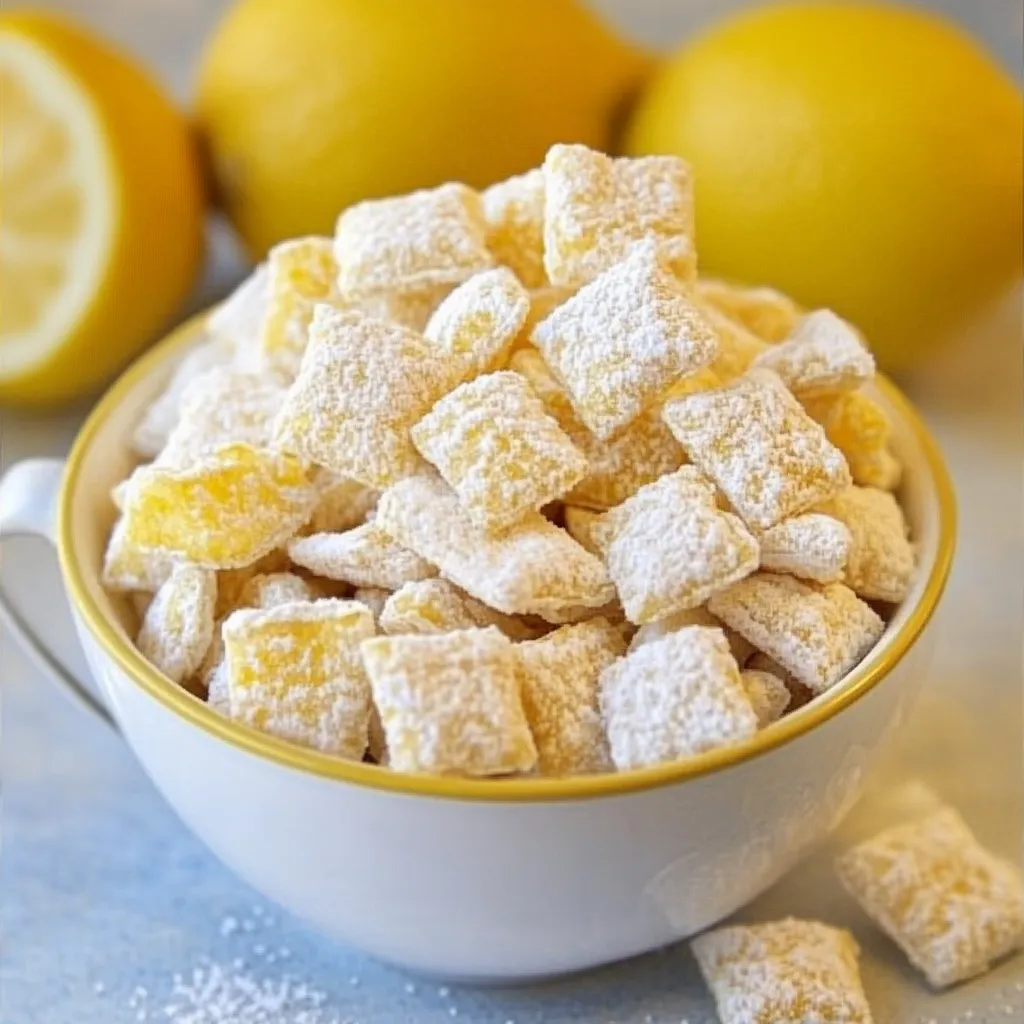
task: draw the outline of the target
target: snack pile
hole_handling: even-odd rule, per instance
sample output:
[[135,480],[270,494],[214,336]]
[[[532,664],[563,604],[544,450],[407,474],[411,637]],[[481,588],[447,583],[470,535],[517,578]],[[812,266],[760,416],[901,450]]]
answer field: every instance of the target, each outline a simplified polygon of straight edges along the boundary
[[[902,468],[890,450],[887,415],[863,388],[874,376],[874,362],[857,331],[827,309],[807,314],[772,289],[737,287],[697,276],[691,173],[678,157],[612,158],[579,145],[556,145],[540,168],[479,193],[460,183],[355,205],[340,215],[335,236],[283,242],[208,320],[206,340],[186,356],[136,429],[131,445],[144,462],[112,494],[120,513],[109,541],[102,578],[109,591],[130,595],[141,617],[137,647],[155,667],[227,716],[295,743],[402,771],[492,776],[605,772],[668,762],[742,740],[835,685],[870,651],[913,580],[916,560],[895,490]],[[841,968],[850,951],[821,944]]]

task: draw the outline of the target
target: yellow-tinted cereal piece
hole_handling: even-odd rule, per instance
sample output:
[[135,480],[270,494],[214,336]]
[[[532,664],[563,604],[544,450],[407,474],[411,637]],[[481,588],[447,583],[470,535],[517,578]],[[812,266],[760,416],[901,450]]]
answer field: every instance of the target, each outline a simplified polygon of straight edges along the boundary
[[380,614],[380,627],[383,632],[390,635],[411,634],[430,635],[475,628],[479,624],[470,613],[460,592],[448,581],[441,579],[429,579],[405,584],[387,599]]
[[453,284],[426,285],[416,290],[392,290],[371,292],[347,299],[345,304],[358,308],[368,316],[406,327],[420,333],[424,331],[435,311],[452,290]]
[[146,613],[136,642],[139,652],[162,673],[176,683],[183,683],[195,673],[203,662],[213,638],[216,594],[216,574],[211,570],[184,563],[175,566],[168,579],[157,592]]
[[414,444],[454,490],[463,508],[478,526],[499,532],[517,523],[527,512],[535,511],[569,491],[586,473],[587,461],[551,416],[520,374],[504,371],[482,376],[462,385],[438,402],[410,431]]
[[746,669],[740,674],[744,688],[754,710],[761,728],[781,718],[793,699],[784,681],[771,673],[755,669]]
[[842,1024],[872,1024],[872,1016],[861,982],[858,962],[860,949],[849,932],[816,922],[790,918],[762,924],[730,926],[707,932],[691,942],[691,948],[713,997],[721,1024],[810,1024],[815,1021]]
[[631,499],[605,513],[600,530],[605,535],[605,563],[621,598],[628,620],[637,624],[652,622],[703,604],[710,595],[758,569],[758,544],[739,518],[716,507],[714,487],[696,468],[687,466],[640,489]]
[[237,443],[223,448],[188,467],[179,469],[151,466],[140,470],[127,498],[124,515],[124,536],[128,544],[156,554],[176,556],[207,568],[242,568],[283,544],[308,520],[315,502],[315,491],[301,462],[290,456]]
[[812,511],[786,519],[764,532],[759,538],[761,567],[774,572],[785,573],[822,583],[841,581],[851,547],[851,531],[837,518]]
[[411,550],[396,542],[375,520],[343,533],[321,533],[293,539],[288,545],[288,555],[294,563],[320,576],[362,587],[396,590],[408,582],[426,579],[438,574],[434,567]]
[[754,649],[746,640],[734,631],[727,628],[715,616],[710,613],[705,605],[699,606],[678,611],[657,621],[641,626],[631,638],[630,651],[687,626],[699,626],[722,629],[731,651],[738,665],[742,666],[753,653]]
[[709,601],[710,611],[761,651],[773,658],[798,680],[817,694],[828,690],[860,661],[882,634],[885,624],[874,611],[842,583],[834,583],[818,588],[788,576],[759,573],[716,593]]
[[343,532],[363,524],[375,507],[379,496],[378,492],[350,478],[341,477],[324,470],[316,479],[319,496],[309,524],[309,529],[311,533],[332,532]]
[[530,345],[530,337],[534,327],[544,319],[556,308],[574,295],[576,290],[549,285],[529,290],[530,306],[527,317],[519,334],[513,343],[513,351]]
[[521,681],[522,702],[538,752],[537,768],[543,775],[560,776],[595,773],[611,770],[612,766],[600,713],[599,682],[601,671],[624,652],[625,644],[619,631],[601,617],[580,624],[564,626],[540,639],[517,645],[516,650]]
[[582,609],[603,607],[615,597],[614,589],[600,560],[583,549],[565,532],[538,513],[530,513],[506,533],[495,537],[474,524],[460,505],[453,491],[440,479],[426,474],[400,482],[382,495],[375,522],[399,542],[438,567],[442,575],[485,604],[508,615],[537,615],[550,622],[566,621]]
[[244,567],[219,571],[216,616],[219,621],[232,611],[238,608],[247,606],[247,589],[252,579],[257,576],[287,571],[290,567],[286,552],[280,548],[274,550]]
[[633,650],[603,670],[601,678],[601,705],[614,764],[621,770],[674,761],[747,738],[755,733],[759,723],[744,689],[737,666],[721,630],[690,625]]
[[432,286],[456,284],[495,263],[486,246],[486,228],[479,194],[463,184],[449,183],[438,187],[391,198],[369,200],[349,206],[338,218],[335,240],[335,257],[339,268],[338,285],[344,295],[381,291],[419,291]]
[[846,563],[845,582],[857,593],[867,599],[898,603],[906,597],[914,575],[915,559],[913,548],[908,538],[908,528],[901,508],[891,493],[874,488],[850,487],[820,507],[821,511],[845,525],[851,537],[849,556]]
[[937,989],[983,974],[991,964],[1024,945],[1024,889],[1018,867],[993,855],[981,845],[954,809],[945,807],[918,821],[893,827],[847,851],[836,862],[837,873],[846,889]]
[[530,338],[569,393],[573,408],[586,427],[604,441],[628,426],[657,401],[676,379],[696,371],[713,360],[718,347],[715,334],[680,284],[664,266],[652,242],[640,242],[626,257],[582,288],[535,327]]
[[624,259],[631,244],[647,236],[665,244],[678,263],[677,272],[684,277],[694,277],[695,267],[692,245],[694,215],[692,174],[688,165],[679,157],[659,156],[615,159],[581,145],[556,144],[549,150],[543,166],[545,198],[544,217],[544,265],[552,284],[578,288]]
[[773,343],[780,342],[789,337],[801,314],[800,308],[788,297],[774,289],[767,287],[745,287],[710,278],[698,278],[695,284],[695,291],[704,301],[717,307],[722,313],[739,322],[765,342]]
[[478,273],[459,286],[442,301],[427,323],[424,334],[456,369],[460,378],[467,379],[501,367],[507,362],[508,352],[525,324],[530,307],[529,295],[511,271],[503,266]]
[[846,460],[772,372],[755,369],[725,387],[672,399],[664,407],[662,416],[693,462],[712,478],[742,518],[751,526],[764,530],[843,490],[851,481]]
[[545,195],[543,171],[538,168],[497,183],[484,190],[481,196],[483,212],[486,224],[486,241],[488,248],[498,263],[510,268],[525,286],[532,289],[544,287],[547,283],[544,261],[544,215]]
[[351,759],[361,759],[367,747],[370,710],[370,690],[359,652],[359,644],[376,633],[372,613],[360,602],[324,599],[312,602],[291,602],[264,610],[242,610],[234,612],[223,625],[231,716],[256,728],[303,745]]
[[743,375],[770,346],[739,322],[724,314],[714,306],[708,303],[696,301],[697,307],[714,332],[718,342],[718,349],[715,359],[705,371],[706,377],[684,378],[672,390],[672,395],[708,389],[731,381]]
[[461,630],[443,635],[384,637],[364,642],[361,652],[385,732],[391,767],[398,771],[485,776],[532,770],[538,755],[521,704],[515,651],[511,643],[496,628]]
[[207,333],[229,349],[233,355],[233,363],[250,367],[256,365],[255,355],[260,335],[267,311],[269,270],[265,262],[258,265],[210,314],[205,324]]
[[322,305],[315,307],[307,350],[297,379],[290,390],[275,425],[276,444],[342,476],[350,477],[372,488],[381,488],[425,466],[409,436],[409,428],[454,384],[451,365],[422,336],[400,326],[372,319],[359,312],[338,310]]
[[282,604],[312,600],[314,595],[309,585],[302,577],[290,572],[277,572],[268,574],[258,573],[250,578],[244,586],[241,597],[241,606],[265,609],[272,608]]
[[127,536],[123,515],[115,524],[107,544],[101,575],[103,586],[115,592],[142,591],[148,593],[154,592],[169,578],[175,563],[175,557],[169,553],[153,551],[130,541]]
[[571,537],[586,550],[599,557],[603,557],[606,541],[605,533],[601,528],[603,513],[593,511],[589,509],[570,505],[566,505],[564,509],[564,520],[565,528]]
[[792,392],[800,399],[852,390],[873,378],[875,371],[874,359],[853,327],[829,310],[823,309],[809,314],[799,321],[790,338],[779,344],[769,347],[757,357],[754,364],[774,371]]
[[314,305],[321,302],[336,303],[340,300],[337,284],[338,269],[333,256],[333,242],[329,237],[308,236],[283,242],[273,247],[268,255],[267,309],[259,338],[259,353],[262,366],[287,381],[293,380],[298,371],[307,342]]

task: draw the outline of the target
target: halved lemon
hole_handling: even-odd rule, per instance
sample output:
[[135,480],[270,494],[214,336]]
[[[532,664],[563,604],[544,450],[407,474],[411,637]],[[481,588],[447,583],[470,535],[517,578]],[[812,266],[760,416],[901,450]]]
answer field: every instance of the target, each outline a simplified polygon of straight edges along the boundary
[[187,123],[147,75],[128,59],[69,23],[49,14],[0,14],[0,399],[23,403],[54,402],[92,391],[153,337],[185,296],[201,263],[203,194],[199,165]]

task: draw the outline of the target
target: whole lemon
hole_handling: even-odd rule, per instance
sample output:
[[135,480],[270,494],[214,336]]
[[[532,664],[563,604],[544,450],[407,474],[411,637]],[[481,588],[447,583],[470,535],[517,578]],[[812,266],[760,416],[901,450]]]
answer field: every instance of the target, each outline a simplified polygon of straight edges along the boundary
[[1018,278],[1021,272],[1022,100],[1014,83],[972,39],[946,21],[922,12],[868,3],[789,3],[759,9],[728,20],[683,47],[652,82],[629,125],[626,146],[634,154],[669,152],[685,156],[695,165],[698,248],[702,271],[743,281],[771,283],[809,306],[831,306],[864,328],[884,366],[895,371],[912,365],[941,336]]
[[648,57],[617,39],[573,0],[241,0],[218,27],[204,55],[199,79],[197,112],[224,207],[252,254],[259,257],[274,242],[297,235],[329,232],[340,210],[352,202],[457,180],[479,187],[539,164],[552,142],[576,141],[607,149],[626,99],[634,95],[649,66]]

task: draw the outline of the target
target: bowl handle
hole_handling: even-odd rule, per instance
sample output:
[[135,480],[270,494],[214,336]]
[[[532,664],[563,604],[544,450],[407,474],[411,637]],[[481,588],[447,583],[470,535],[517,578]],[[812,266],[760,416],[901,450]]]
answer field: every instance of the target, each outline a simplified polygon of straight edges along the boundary
[[[56,546],[56,512],[64,466],[63,459],[31,459],[14,464],[0,478],[0,541],[26,535],[43,537]],[[54,683],[76,704],[116,729],[116,725],[110,713],[85,683],[59,661],[19,610],[16,602],[4,588],[0,586],[0,621],[19,642],[38,669]]]

